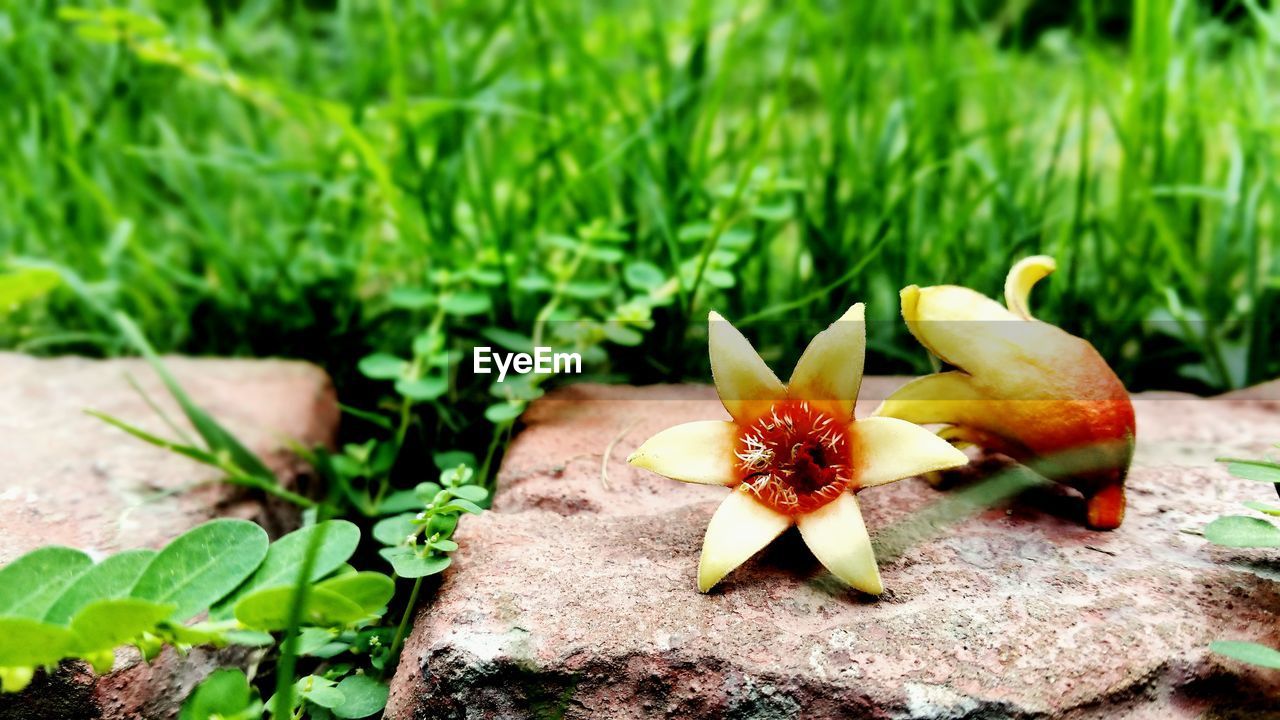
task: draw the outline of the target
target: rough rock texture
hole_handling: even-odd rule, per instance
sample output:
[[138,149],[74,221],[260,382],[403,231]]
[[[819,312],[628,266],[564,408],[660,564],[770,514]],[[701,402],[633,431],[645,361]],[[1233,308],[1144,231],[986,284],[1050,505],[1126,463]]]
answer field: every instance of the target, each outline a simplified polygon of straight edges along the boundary
[[117,671],[98,677],[84,663],[65,663],[50,675],[38,674],[29,687],[18,695],[0,695],[0,720],[154,720],[175,718],[182,701],[215,669],[234,666],[244,668],[249,664],[251,650],[232,646],[224,649],[193,648],[184,657],[168,647],[150,663],[143,663],[135,650],[121,649],[117,656]]
[[670,425],[701,419],[729,419],[712,388],[699,386],[660,386],[643,388],[581,384],[563,388],[535,402],[521,418],[526,428],[514,439],[498,473],[493,511],[501,513],[543,510],[559,514],[587,513],[602,515],[626,515],[663,512],[674,504],[715,500],[725,492],[719,488],[680,484],[627,465],[625,459],[644,439]]
[[[0,565],[40,545],[61,544],[96,554],[137,547],[159,547],[191,527],[218,515],[250,518],[280,532],[292,519],[289,509],[220,482],[216,471],[135,439],[83,411],[96,409],[166,437],[174,434],[129,384],[130,376],[176,421],[182,417],[148,366],[140,360],[39,359],[0,352],[0,506]],[[332,387],[324,371],[303,362],[170,359],[165,362],[195,400],[260,455],[287,485],[296,485],[301,467],[287,451],[287,439],[310,445],[333,442],[339,413]],[[0,695],[0,718],[168,718],[189,690],[225,657],[198,650],[183,659],[169,650],[149,666],[120,657],[117,671],[97,681],[78,668],[66,667],[17,696]]]
[[[673,423],[724,416],[709,387],[613,388],[577,386],[551,394],[528,410],[528,425],[504,461],[495,513],[466,520],[458,536],[462,547],[434,602],[420,613],[393,685],[390,718],[619,717],[1113,718],[1280,717],[1280,673],[1256,670],[1206,652],[1212,639],[1249,639],[1280,646],[1280,575],[1274,553],[1217,549],[1193,533],[1218,514],[1240,512],[1239,500],[1275,498],[1271,487],[1229,477],[1210,457],[1223,450],[1258,453],[1280,438],[1278,388],[1211,400],[1171,394],[1138,395],[1139,461],[1129,480],[1129,515],[1120,530],[1103,534],[1082,527],[1080,499],[993,460],[984,466],[1000,479],[941,493],[914,479],[867,491],[859,495],[881,559],[886,594],[877,600],[846,589],[815,563],[793,531],[734,573],[713,594],[698,595],[694,580],[702,535],[723,489],[681,485],[629,469],[623,459],[649,434]],[[1019,488],[1021,493],[992,507],[966,505],[985,490]],[[881,398],[899,379],[869,379],[863,397]]]
[[[98,361],[79,358],[39,359],[0,352],[0,456],[6,459],[0,470],[0,564],[36,547],[54,542],[92,552],[108,552],[124,548],[159,546],[198,523],[217,515],[262,516],[262,506],[234,488],[216,483],[218,472],[132,438],[85,412],[86,408],[101,411],[166,437],[174,434],[129,384],[130,376],[175,420],[182,417],[149,367],[141,360]],[[305,443],[329,442],[336,429],[339,409],[325,372],[303,362],[170,359],[165,362],[196,401],[233,431],[288,482],[298,471],[284,441],[290,437]]]

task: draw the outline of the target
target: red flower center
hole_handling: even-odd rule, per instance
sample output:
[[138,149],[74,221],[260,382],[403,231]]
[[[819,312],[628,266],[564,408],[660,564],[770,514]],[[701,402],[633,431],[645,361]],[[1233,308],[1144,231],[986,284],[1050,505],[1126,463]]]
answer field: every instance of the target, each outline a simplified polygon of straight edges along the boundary
[[779,512],[793,516],[810,512],[836,499],[853,481],[853,439],[845,425],[813,407],[806,401],[786,400],[773,404],[771,410],[741,430],[735,449],[738,478],[763,503]]

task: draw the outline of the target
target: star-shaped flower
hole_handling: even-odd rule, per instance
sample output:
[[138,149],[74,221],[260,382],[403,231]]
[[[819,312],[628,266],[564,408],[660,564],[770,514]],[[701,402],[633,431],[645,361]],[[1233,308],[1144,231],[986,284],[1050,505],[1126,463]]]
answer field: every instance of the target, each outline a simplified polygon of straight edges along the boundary
[[946,424],[942,435],[1006,454],[1080,491],[1087,500],[1087,525],[1102,530],[1120,526],[1125,509],[1124,482],[1134,451],[1135,419],[1132,404],[1123,385],[1092,344],[1055,326],[1033,319],[1027,299],[1034,284],[1056,269],[1052,257],[1034,255],[1015,264],[1005,280],[1006,307],[968,288],[946,285],[920,288],[913,285],[901,290],[902,313],[911,333],[931,352],[956,369],[919,378],[901,387],[874,414],[922,424]]
[[874,554],[855,494],[863,489],[915,475],[966,464],[967,456],[934,434],[912,423],[892,418],[854,419],[854,407],[862,377],[865,351],[864,305],[857,304],[809,343],[786,386],[780,382],[741,333],[714,311],[709,318],[709,347],[712,371],[719,397],[732,419],[691,422],[670,428],[650,437],[627,460],[632,464],[683,482],[723,485],[733,490],[711,518],[704,540],[698,575],[698,588],[704,593],[793,524],[818,560],[837,577],[865,593],[880,594],[883,589]]

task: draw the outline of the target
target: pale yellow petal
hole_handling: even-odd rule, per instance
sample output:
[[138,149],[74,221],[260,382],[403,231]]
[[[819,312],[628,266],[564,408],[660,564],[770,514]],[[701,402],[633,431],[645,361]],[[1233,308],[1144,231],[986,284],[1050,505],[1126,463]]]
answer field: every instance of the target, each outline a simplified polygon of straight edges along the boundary
[[895,418],[918,424],[969,424],[982,413],[987,399],[970,376],[960,372],[950,371],[917,378],[902,386],[883,401],[872,415]]
[[719,507],[709,523],[704,540],[698,574],[698,587],[701,592],[707,592],[725,576],[767,545],[794,522],[790,517],[776,512],[759,502],[751,493],[740,485]]
[[627,458],[628,463],[679,481],[704,484],[729,485],[736,481],[734,466],[734,450],[737,434],[737,425],[727,421],[697,421],[674,426],[652,436]]
[[974,375],[998,375],[1008,372],[1020,362],[1033,361],[1041,355],[1056,353],[1053,335],[1062,333],[1057,328],[1042,323],[1028,322],[999,303],[972,290],[958,286],[945,285],[922,288],[909,286],[901,291],[902,314],[910,332],[926,347],[941,359]]
[[842,421],[851,419],[863,374],[865,351],[865,313],[863,304],[859,303],[852,306],[840,319],[814,337],[798,361],[788,384],[788,395],[793,398],[807,400]]
[[773,403],[786,397],[786,389],[743,335],[719,314],[713,311],[709,315],[708,339],[712,374],[721,401],[734,419],[743,423],[749,423],[768,410]]
[[1007,276],[1004,289],[1006,304],[1009,310],[1027,320],[1033,319],[1029,306],[1028,299],[1032,288],[1037,282],[1056,270],[1056,263],[1052,257],[1041,255],[1025,258],[1014,265]]
[[929,472],[962,466],[969,462],[966,455],[932,432],[918,425],[891,417],[872,417],[852,423],[851,429],[856,438],[858,472],[855,481],[857,487],[870,487]]
[[858,590],[878,596],[883,588],[872,546],[856,498],[850,493],[843,493],[835,500],[810,513],[800,516],[796,522],[803,539],[818,560],[835,576]]

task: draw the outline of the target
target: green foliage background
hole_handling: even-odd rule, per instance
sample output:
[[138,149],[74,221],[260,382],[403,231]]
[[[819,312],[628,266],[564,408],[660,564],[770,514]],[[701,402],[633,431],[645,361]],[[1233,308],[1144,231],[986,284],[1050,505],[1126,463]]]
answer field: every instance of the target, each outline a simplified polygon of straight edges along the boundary
[[[1219,391],[1280,374],[1271,312],[1280,282],[1273,250],[1276,202],[1274,89],[1280,16],[1253,3],[1084,2],[1065,11],[1045,3],[695,2],[305,2],[150,1],[67,8],[52,2],[9,3],[0,13],[0,266],[51,268],[63,276],[58,290],[4,317],[0,345],[36,352],[125,353],[108,313],[126,311],[163,352],[302,357],[326,366],[350,404],[372,408],[396,372],[357,373],[359,360],[377,351],[408,358],[412,337],[431,329],[408,380],[419,381],[443,348],[544,339],[557,320],[615,321],[559,343],[590,348],[589,370],[637,383],[707,375],[701,325],[712,306],[740,325],[784,373],[813,329],[856,300],[868,302],[872,372],[925,372],[928,360],[897,321],[897,289],[908,283],[958,282],[994,294],[1012,260],[1038,251],[1055,255],[1063,269],[1036,294],[1037,314],[1091,339],[1130,386]],[[493,397],[475,383],[441,393],[418,385],[414,402],[424,439],[462,435]]]

